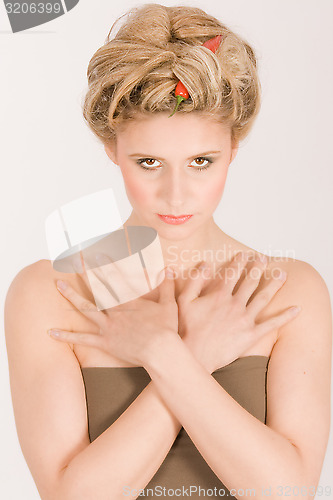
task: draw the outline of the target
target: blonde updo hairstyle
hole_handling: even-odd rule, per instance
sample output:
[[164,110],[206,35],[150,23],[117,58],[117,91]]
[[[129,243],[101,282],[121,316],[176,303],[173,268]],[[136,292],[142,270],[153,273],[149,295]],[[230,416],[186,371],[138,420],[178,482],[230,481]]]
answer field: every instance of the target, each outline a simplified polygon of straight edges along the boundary
[[[83,116],[92,131],[105,145],[115,142],[116,133],[131,120],[148,117],[153,113],[164,112],[171,113],[176,104],[175,87],[180,79],[189,92],[190,98],[181,103],[176,113],[197,112],[230,127],[232,140],[240,141],[246,137],[250,130],[260,107],[260,84],[257,71],[257,61],[254,51],[248,43],[215,18],[197,7],[183,6],[169,7],[153,3],[149,3],[142,6],[133,8],[115,21],[103,46],[98,49],[91,59],[87,70],[88,88],[83,105]],[[222,35],[221,42],[215,54],[201,44],[218,35]],[[111,33],[116,23],[124,16],[128,17],[113,38]]]

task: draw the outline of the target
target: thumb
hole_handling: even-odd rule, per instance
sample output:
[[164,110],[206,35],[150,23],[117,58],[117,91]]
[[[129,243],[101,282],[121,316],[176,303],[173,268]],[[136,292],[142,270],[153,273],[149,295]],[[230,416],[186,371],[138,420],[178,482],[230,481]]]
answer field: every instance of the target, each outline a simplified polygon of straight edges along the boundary
[[165,271],[165,275],[164,279],[159,286],[159,301],[160,303],[174,301],[175,299],[175,284],[174,277],[175,279],[175,274],[172,268],[168,267],[166,267],[164,271]]
[[210,277],[210,270],[208,264],[203,260],[199,265],[194,268],[196,271],[193,276],[190,276],[186,281],[182,291],[181,292],[178,297],[181,301],[188,302],[192,301],[196,298],[198,298],[202,290],[206,280]]

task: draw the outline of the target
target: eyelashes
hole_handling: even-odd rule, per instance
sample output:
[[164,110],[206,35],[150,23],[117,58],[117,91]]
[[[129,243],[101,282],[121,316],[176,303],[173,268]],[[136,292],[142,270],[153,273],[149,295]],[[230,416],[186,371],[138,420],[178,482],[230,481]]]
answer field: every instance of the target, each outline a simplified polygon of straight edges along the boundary
[[[201,171],[208,169],[210,166],[214,161],[214,160],[208,157],[198,157],[193,160],[198,160],[198,159],[207,161],[208,162],[206,165],[202,166],[195,167],[194,170]],[[149,171],[156,171],[158,167],[147,167],[142,164],[148,160],[158,161],[153,158],[143,158],[138,160],[137,159],[137,164],[143,169]]]

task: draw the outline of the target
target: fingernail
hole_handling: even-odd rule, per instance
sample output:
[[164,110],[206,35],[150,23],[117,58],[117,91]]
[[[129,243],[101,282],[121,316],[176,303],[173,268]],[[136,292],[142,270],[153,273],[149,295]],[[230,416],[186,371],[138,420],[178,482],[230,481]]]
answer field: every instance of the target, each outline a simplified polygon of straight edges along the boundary
[[48,334],[52,336],[59,337],[60,333],[60,330],[54,329],[50,329],[49,331],[48,329]]
[[279,272],[275,277],[275,279],[285,280],[287,276],[287,273],[285,271],[279,270]]
[[57,280],[57,288],[61,290],[65,290],[67,287],[67,283],[65,283],[65,282],[61,280]]
[[297,312],[301,311],[301,307],[297,306],[295,306],[291,308],[291,312],[294,314],[299,313]]
[[166,276],[169,278],[173,278],[174,277],[174,273],[172,269],[172,268],[167,267],[165,271]]
[[210,266],[209,268],[208,264],[204,269],[205,273],[203,273],[206,278],[211,277],[212,273],[212,270]]
[[205,269],[209,267],[207,262],[203,261],[204,262],[201,262],[199,266],[199,270],[201,270]]

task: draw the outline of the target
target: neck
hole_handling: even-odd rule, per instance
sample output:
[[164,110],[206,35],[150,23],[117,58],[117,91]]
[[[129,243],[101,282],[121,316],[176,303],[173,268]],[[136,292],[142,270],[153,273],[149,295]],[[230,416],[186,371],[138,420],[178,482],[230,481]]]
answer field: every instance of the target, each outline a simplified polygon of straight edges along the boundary
[[[212,216],[208,223],[201,227],[193,234],[183,239],[167,239],[159,236],[165,266],[169,265],[180,274],[190,268],[195,266],[204,260],[211,265],[215,263],[221,265],[230,259],[235,249],[234,240],[224,233],[217,225]],[[123,226],[146,225],[140,222],[133,212]]]

